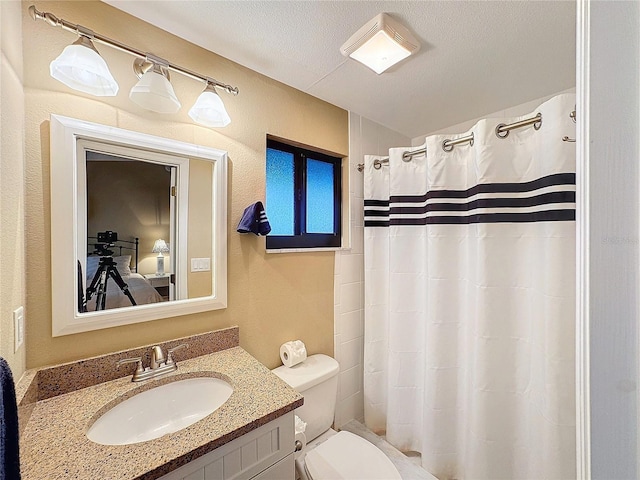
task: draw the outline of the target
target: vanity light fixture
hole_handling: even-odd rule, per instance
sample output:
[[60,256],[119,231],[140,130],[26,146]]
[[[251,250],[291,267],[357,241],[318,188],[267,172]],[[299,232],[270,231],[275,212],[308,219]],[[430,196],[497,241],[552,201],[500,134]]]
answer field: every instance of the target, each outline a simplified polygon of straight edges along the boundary
[[205,89],[199,96],[195,103],[188,113],[191,118],[197,123],[209,127],[223,127],[229,124],[231,120],[220,97],[215,89],[215,84],[207,82]]
[[146,109],[154,112],[172,114],[178,112],[181,106],[180,102],[176,96],[172,85],[170,82],[169,72],[163,61],[157,57],[151,58],[148,55],[146,60],[136,59],[134,62],[134,71],[140,79],[132,88],[130,92],[129,97],[133,102]]
[[395,64],[415,53],[419,50],[420,45],[417,39],[406,27],[386,13],[380,13],[361,28],[344,43],[340,49],[342,54],[360,62],[378,74],[382,73]]
[[81,32],[76,42],[64,48],[62,52],[50,65],[50,73],[52,77],[73,89],[97,96],[116,96],[119,86],[109,70],[105,61],[97,51],[90,38]]
[[118,85],[109,71],[106,63],[94,47],[93,42],[97,42],[137,57],[134,63],[134,70],[140,79],[130,92],[130,99],[145,109],[160,113],[175,113],[180,109],[181,105],[169,80],[169,70],[205,83],[205,90],[199,97],[189,114],[197,123],[211,127],[221,127],[230,124],[230,119],[217,93],[216,88],[234,95],[239,93],[238,88],[220,82],[210,77],[192,71],[169,62],[150,53],[141,51],[79,25],[73,24],[50,13],[38,11],[32,4],[28,9],[31,17],[35,20],[43,20],[51,26],[60,27],[79,36],[75,43],[65,48],[61,55],[52,62],[50,69],[51,76],[73,89],[98,96],[115,96],[118,91]]
[[155,241],[152,251],[154,253],[158,253],[157,260],[157,268],[156,275],[160,276],[164,275],[164,254],[170,251],[169,247],[163,239],[159,239]]

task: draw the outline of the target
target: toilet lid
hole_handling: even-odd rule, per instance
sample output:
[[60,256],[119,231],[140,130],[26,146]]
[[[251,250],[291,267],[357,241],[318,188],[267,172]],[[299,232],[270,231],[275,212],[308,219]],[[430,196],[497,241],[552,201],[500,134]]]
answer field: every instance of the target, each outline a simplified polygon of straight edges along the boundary
[[341,431],[307,453],[305,460],[306,470],[313,480],[322,480],[326,479],[337,480],[401,480],[401,477],[395,467],[382,451],[366,440],[356,435],[346,431]]

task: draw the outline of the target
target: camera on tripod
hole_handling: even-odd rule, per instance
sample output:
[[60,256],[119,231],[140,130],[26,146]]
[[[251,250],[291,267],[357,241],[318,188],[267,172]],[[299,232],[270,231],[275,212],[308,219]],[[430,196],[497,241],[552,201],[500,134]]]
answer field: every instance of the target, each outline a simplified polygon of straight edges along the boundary
[[97,242],[93,253],[101,256],[98,266],[98,268],[91,282],[86,291],[86,300],[83,300],[82,311],[87,311],[86,304],[96,293],[96,310],[103,310],[106,308],[107,286],[107,282],[110,277],[120,289],[124,295],[128,297],[132,305],[136,305],[135,300],[131,294],[127,284],[123,279],[117,268],[116,263],[113,258],[113,251],[108,248],[113,247],[118,240],[117,233],[112,231],[97,232]]
[[112,256],[114,252],[108,248],[113,247],[118,240],[118,236],[117,232],[109,231],[105,231],[103,232],[97,232],[97,242],[98,243],[94,244],[95,249],[93,253],[102,257],[108,256]]

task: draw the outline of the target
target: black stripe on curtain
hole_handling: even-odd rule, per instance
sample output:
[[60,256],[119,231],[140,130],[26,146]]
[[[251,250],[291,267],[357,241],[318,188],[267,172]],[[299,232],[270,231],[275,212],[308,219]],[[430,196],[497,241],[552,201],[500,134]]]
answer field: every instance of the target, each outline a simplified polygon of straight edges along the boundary
[[[479,199],[465,203],[432,203],[415,207],[390,207],[390,214],[417,214],[440,211],[468,211],[480,208],[520,208],[537,206],[549,204],[566,203],[575,203],[575,191],[563,191],[561,192],[554,192],[523,198],[489,198]],[[369,210],[366,216],[373,215],[373,211]]]
[[370,217],[389,217],[389,209],[385,210],[365,210],[365,216]]
[[538,189],[554,186],[563,185],[575,185],[575,173],[560,173],[542,177],[533,181],[518,183],[494,183],[480,184],[465,190],[432,190],[423,195],[419,196],[412,195],[408,196],[390,196],[390,203],[421,203],[433,198],[452,198],[459,199],[472,197],[472,196],[485,193],[516,193],[531,192]]
[[388,221],[378,220],[365,220],[364,225],[366,227],[389,227],[391,223],[387,220]]
[[[512,197],[482,198],[464,203],[441,202],[412,206],[392,206],[398,203],[424,203],[430,199],[465,199],[479,194],[531,192],[538,189],[555,186],[575,186],[575,173],[563,173],[546,176],[530,182],[480,184],[465,190],[434,190],[419,196],[392,196],[389,201],[383,200],[364,200],[364,227],[386,227],[390,225],[464,224],[485,223],[511,223],[557,221],[575,221],[575,208],[528,212],[479,213],[465,216],[432,215],[419,218],[403,218],[402,215],[424,215],[435,212],[466,212],[483,208],[510,208],[517,209],[575,203],[575,191],[555,191],[524,198]],[[365,207],[379,207],[374,209]]]
[[364,202],[364,207],[369,206],[388,207],[389,205],[389,200],[372,200],[374,199],[369,200],[365,199]]
[[418,218],[396,218],[389,220],[365,220],[364,225],[366,227],[413,226],[421,226],[435,224],[467,224],[490,223],[524,223],[539,222],[562,221],[575,221],[575,209],[568,209],[566,210],[554,210],[524,213],[492,213],[476,214],[468,216],[437,216]]
[[389,221],[389,225],[417,225],[440,224],[466,224],[489,223],[517,223],[538,222],[561,221],[575,221],[575,209],[569,209],[565,210],[554,210],[525,213],[490,213],[476,214],[468,216],[438,216],[419,218],[394,218]]

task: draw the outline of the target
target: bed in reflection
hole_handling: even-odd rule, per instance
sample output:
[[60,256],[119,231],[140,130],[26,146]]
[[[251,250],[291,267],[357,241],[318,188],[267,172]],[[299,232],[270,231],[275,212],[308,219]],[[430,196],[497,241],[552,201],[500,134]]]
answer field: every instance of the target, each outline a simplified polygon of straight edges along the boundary
[[[86,274],[80,277],[83,281],[85,286],[83,299],[79,307],[80,311],[89,312],[103,309],[99,302],[100,285],[106,277],[106,291],[104,309],[111,309],[162,302],[163,298],[158,292],[141,274],[137,273],[138,267],[138,239],[134,242],[118,240],[106,246],[102,244],[92,244],[96,237],[89,237],[89,251],[95,247],[94,253],[88,256],[86,260]],[[134,263],[132,265],[132,255],[125,253],[130,250],[133,254]]]

